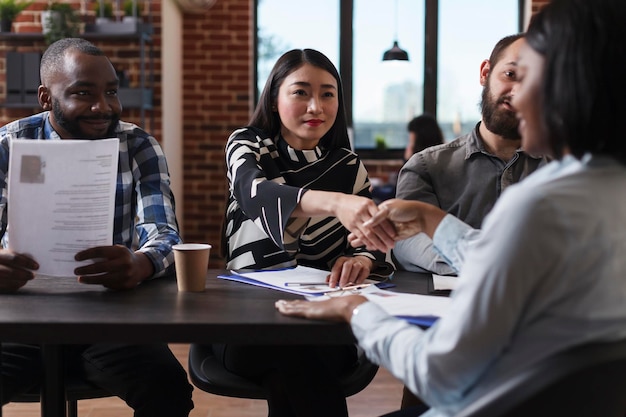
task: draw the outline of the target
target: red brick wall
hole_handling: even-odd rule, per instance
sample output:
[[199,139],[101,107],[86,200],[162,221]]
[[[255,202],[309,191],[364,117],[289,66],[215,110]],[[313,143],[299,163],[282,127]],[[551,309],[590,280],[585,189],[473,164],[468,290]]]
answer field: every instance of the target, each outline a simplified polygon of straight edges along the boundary
[[252,74],[253,47],[252,40],[253,0],[220,0],[207,12],[199,15],[185,14],[183,32],[184,40],[184,149],[183,153],[185,202],[184,213],[185,222],[184,239],[190,241],[206,242],[213,245],[211,256],[212,264],[218,266],[221,260],[219,256],[222,222],[227,191],[224,149],[227,138],[233,130],[246,124],[253,109]]

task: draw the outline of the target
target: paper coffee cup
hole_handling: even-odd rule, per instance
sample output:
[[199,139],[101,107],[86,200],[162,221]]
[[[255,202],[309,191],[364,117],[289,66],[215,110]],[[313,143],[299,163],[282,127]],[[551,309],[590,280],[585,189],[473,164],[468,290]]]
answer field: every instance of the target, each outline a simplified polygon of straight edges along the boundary
[[182,292],[199,292],[204,291],[208,266],[210,250],[212,246],[207,244],[191,243],[173,245],[175,260],[175,266],[178,290]]

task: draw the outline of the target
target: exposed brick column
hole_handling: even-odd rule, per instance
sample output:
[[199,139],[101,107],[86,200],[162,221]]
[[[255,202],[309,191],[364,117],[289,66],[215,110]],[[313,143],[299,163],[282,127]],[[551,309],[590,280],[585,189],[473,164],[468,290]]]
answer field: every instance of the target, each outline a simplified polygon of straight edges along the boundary
[[221,226],[224,213],[227,190],[224,149],[228,137],[233,130],[247,123],[253,108],[252,79],[253,57],[252,31],[253,23],[253,0],[218,0],[214,6],[203,14],[185,14],[183,20],[184,51],[183,112],[184,134],[183,165],[184,169],[185,219],[184,240],[206,242],[213,245],[211,256],[213,266],[222,266],[220,256]]

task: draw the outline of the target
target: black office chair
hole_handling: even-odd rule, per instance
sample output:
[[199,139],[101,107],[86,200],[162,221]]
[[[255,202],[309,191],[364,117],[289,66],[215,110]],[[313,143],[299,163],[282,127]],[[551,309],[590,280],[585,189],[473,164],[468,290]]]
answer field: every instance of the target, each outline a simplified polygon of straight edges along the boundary
[[[254,399],[266,399],[265,393],[262,386],[226,370],[215,356],[210,346],[192,344],[189,351],[188,370],[191,381],[198,388],[206,392],[223,396]],[[361,391],[372,381],[378,370],[378,366],[369,361],[361,351],[359,351],[358,362],[352,370],[341,378],[341,384],[346,396],[351,396]]]
[[[113,396],[111,393],[88,382],[82,379],[70,376],[66,381],[66,396],[67,402],[66,406],[67,410],[67,417],[78,417],[77,406],[77,401],[80,400],[101,398]],[[21,403],[25,403],[40,402],[40,389],[37,388],[13,398],[12,402]]]
[[598,343],[581,346],[556,355],[525,370],[513,379],[501,385],[459,413],[454,417],[554,417],[558,416],[577,417],[624,417],[626,413],[626,340],[616,342]]

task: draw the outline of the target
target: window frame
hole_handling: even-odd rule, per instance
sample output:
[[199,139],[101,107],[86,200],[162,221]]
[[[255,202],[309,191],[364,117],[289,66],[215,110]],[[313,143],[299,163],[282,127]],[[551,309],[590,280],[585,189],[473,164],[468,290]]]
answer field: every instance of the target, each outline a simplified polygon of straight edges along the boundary
[[[423,111],[437,117],[438,71],[438,46],[439,0],[425,0],[425,19],[423,93]],[[344,94],[344,102],[348,127],[353,130],[353,41],[354,37],[353,28],[353,20],[354,0],[339,0],[339,72],[342,79]],[[254,0],[253,21],[253,40],[254,44],[253,61],[254,102],[257,103],[259,98],[258,83],[258,8],[259,0]],[[522,32],[526,21],[527,4],[533,0],[518,0],[518,31]],[[381,158],[381,153],[374,149],[360,148],[356,149],[363,158]],[[384,155],[384,159],[402,159],[404,149],[388,149]]]

